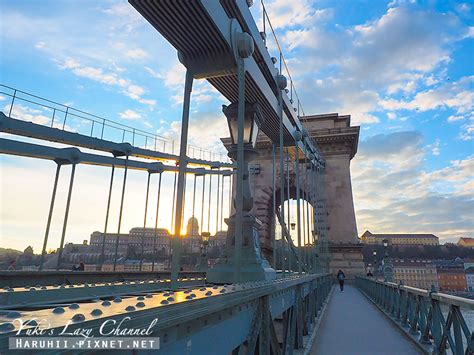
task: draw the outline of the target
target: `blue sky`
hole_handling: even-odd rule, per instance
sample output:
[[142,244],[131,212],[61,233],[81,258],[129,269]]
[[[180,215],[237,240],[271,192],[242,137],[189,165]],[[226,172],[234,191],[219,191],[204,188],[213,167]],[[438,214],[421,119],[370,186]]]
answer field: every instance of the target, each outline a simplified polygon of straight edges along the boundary
[[[275,0],[265,2],[307,114],[334,112],[352,115],[352,124],[361,126],[359,151],[352,163],[353,186],[359,234],[369,229],[373,232],[427,232],[436,234],[445,240],[454,240],[461,236],[473,236],[474,147],[473,84],[473,4],[456,1],[293,1]],[[173,139],[178,137],[184,74],[174,49],[125,1],[23,1],[1,1],[0,46],[2,52],[0,74],[2,83],[114,120]],[[2,157],[2,245],[20,248],[17,236],[41,240],[53,169],[27,159]],[[193,92],[190,138],[192,144],[222,152],[219,138],[227,135],[226,122],[219,109],[227,101],[204,81],[198,81]],[[72,212],[71,242],[86,239],[92,230],[101,228],[104,209],[102,204],[91,212],[89,226]],[[18,174],[26,173],[35,168],[43,185],[33,193],[14,195],[11,191],[19,187]],[[25,203],[31,204],[31,222],[26,225],[15,217]],[[39,114],[26,106],[18,108],[17,114],[39,120]],[[131,212],[125,229],[140,225],[140,214]],[[251,10],[261,28],[261,9],[258,0]],[[97,174],[105,186],[96,194],[105,194],[108,172]],[[98,203],[76,196],[76,206]],[[4,111],[9,104],[6,97],[1,97],[0,105]],[[130,203],[142,203],[130,196]],[[57,213],[59,231],[61,209]],[[275,46],[269,41],[270,52]]]

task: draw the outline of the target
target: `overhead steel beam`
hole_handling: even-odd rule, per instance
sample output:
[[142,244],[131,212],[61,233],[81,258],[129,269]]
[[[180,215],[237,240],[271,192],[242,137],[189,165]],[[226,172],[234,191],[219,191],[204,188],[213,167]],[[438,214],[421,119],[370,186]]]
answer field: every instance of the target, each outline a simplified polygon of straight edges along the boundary
[[[265,64],[274,78],[268,80],[257,63],[255,56],[245,59],[246,79],[249,83],[246,89],[245,96],[246,101],[259,104],[265,117],[261,130],[274,142],[278,141],[279,136],[278,127],[279,120],[277,95],[273,89],[276,84],[275,79],[277,71],[270,59],[260,35],[256,36],[256,26],[249,12],[241,11],[246,14],[240,18],[241,24],[237,20],[229,17],[224,8],[231,2],[214,0],[166,1],[161,0],[150,2],[146,0],[129,0],[130,4],[147,19],[149,23],[163,35],[178,51],[181,62],[194,73],[195,78],[205,78],[230,101],[237,102],[238,96],[237,64],[235,60],[232,39],[233,34],[242,30],[244,23],[251,24],[251,34],[258,47],[265,55]],[[291,105],[286,93],[283,93],[285,105],[283,121],[286,141],[292,140],[293,134],[296,130],[302,130],[301,123]],[[324,160],[312,145],[316,158],[316,164],[324,166]],[[246,3],[242,0],[237,0],[240,9]],[[301,141],[301,150],[305,147]]]

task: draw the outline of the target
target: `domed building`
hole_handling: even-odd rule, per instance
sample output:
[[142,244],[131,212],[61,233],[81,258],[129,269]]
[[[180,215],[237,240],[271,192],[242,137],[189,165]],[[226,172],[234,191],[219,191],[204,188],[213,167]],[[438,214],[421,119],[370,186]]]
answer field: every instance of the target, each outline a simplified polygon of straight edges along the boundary
[[192,253],[197,253],[200,251],[201,241],[201,237],[199,231],[199,223],[196,217],[192,216],[194,217],[189,218],[186,229],[186,234],[184,242],[184,246],[185,252]]
[[200,236],[199,231],[199,223],[196,217],[192,216],[194,217],[189,218],[186,229],[186,236]]

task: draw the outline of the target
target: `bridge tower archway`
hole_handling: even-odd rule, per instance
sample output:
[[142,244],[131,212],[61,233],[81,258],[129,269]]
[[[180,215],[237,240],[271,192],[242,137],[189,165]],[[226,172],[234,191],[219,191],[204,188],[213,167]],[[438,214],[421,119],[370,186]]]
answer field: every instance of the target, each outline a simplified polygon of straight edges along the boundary
[[[362,274],[364,270],[360,243],[358,237],[353,200],[350,167],[350,162],[357,152],[360,126],[350,126],[350,115],[340,116],[335,113],[301,117],[310,137],[314,139],[322,156],[325,160],[325,167],[316,187],[304,173],[304,155],[300,151],[300,184],[300,198],[310,197],[305,199],[315,201],[312,206],[319,215],[320,227],[325,228],[329,252],[329,268],[332,273],[342,268],[350,278],[356,274]],[[268,260],[272,260],[275,235],[275,227],[279,225],[273,213],[273,146],[271,140],[261,133],[258,138],[256,147],[261,155],[250,164],[249,181],[254,200],[254,204],[252,212],[262,223],[259,233],[262,253]],[[296,176],[293,163],[295,156],[294,142],[285,142],[285,150],[293,161],[289,165],[290,198],[296,199]],[[275,160],[275,175],[276,197],[277,207],[280,203],[280,181],[279,150],[277,145]],[[315,205],[317,200],[324,204],[324,215]],[[222,139],[223,143],[228,147],[229,139]],[[288,198],[285,185],[285,200]],[[287,175],[285,162],[285,176]]]

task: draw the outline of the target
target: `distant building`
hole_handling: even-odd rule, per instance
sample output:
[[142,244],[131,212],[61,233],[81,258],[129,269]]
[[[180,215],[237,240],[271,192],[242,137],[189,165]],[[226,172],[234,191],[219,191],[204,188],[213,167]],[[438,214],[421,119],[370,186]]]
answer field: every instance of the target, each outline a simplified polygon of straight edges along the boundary
[[[137,250],[141,250],[142,240],[144,247],[145,253],[152,253],[154,245],[157,252],[162,251],[167,255],[169,254],[170,246],[170,235],[167,229],[161,228],[151,228],[135,227],[130,230],[128,234],[119,234],[118,238],[119,244],[119,250],[123,251],[132,246],[138,248]],[[105,233],[105,244],[106,250],[114,250],[116,245],[117,237],[117,233]],[[90,241],[90,246],[97,246],[101,247],[104,241],[104,233],[95,231],[91,234]]]
[[465,270],[465,274],[466,280],[467,290],[470,292],[474,292],[474,270],[472,267],[471,269]]
[[201,246],[201,236],[199,232],[199,223],[196,217],[191,217],[188,221],[186,228],[186,235],[184,238],[184,251],[188,253],[199,253]]
[[457,243],[458,247],[459,246],[463,247],[474,248],[474,238],[460,237]]
[[466,291],[467,288],[465,272],[463,268],[437,268],[438,282],[440,291]]
[[397,284],[401,281],[404,285],[430,290],[433,285],[438,290],[438,282],[436,265],[428,260],[405,260],[395,259],[392,261],[394,276],[394,280]]
[[387,240],[389,245],[439,245],[439,238],[432,234],[374,234],[367,230],[360,238],[362,243],[370,245],[382,245],[385,239]]
[[227,231],[218,231],[216,234],[216,235],[210,237],[209,244],[209,246],[214,247],[220,248],[224,248],[225,246],[227,234]]

